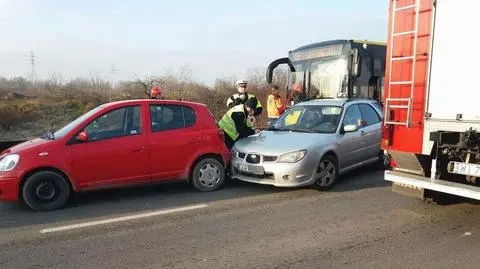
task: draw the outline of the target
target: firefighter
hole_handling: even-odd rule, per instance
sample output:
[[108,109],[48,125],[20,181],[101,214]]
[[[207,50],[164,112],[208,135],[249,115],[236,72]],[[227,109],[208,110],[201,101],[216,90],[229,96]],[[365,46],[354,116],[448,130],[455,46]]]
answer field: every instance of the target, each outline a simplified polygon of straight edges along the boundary
[[161,94],[161,90],[159,86],[156,86],[152,88],[150,92],[150,99],[155,99],[160,98]]
[[258,101],[255,97],[247,99],[244,104],[240,104],[232,107],[227,112],[221,119],[218,123],[219,127],[225,132],[225,143],[228,148],[231,149],[236,141],[242,138],[258,133],[259,129],[254,129],[251,119],[253,118]]
[[292,92],[291,97],[292,105],[298,103],[299,103],[303,100],[301,100],[304,93],[304,89],[302,84],[298,83],[295,83],[292,87]]
[[228,98],[227,103],[227,107],[230,108],[240,104],[245,104],[246,101],[254,97],[257,101],[256,108],[255,106],[254,116],[258,116],[259,115],[263,112],[263,108],[260,101],[259,102],[253,94],[247,92],[246,87],[247,89],[248,81],[246,80],[240,80],[236,82],[236,84],[238,93],[235,94]]
[[282,102],[278,86],[273,84],[272,89],[272,93],[268,96],[267,103],[268,122],[269,126],[271,122],[276,119],[284,112],[285,108]]

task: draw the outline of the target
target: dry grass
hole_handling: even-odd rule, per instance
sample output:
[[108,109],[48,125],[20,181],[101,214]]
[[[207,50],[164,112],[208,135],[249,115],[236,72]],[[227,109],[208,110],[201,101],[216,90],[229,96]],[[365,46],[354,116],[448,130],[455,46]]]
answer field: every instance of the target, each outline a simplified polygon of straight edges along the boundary
[[[76,79],[64,84],[56,78],[45,81],[37,82],[35,87],[22,78],[5,79],[0,77],[0,140],[30,139],[38,136],[47,131],[54,131],[89,110],[103,103],[118,100],[146,98],[145,89],[142,85],[141,80],[121,82],[114,89],[107,83],[97,79]],[[220,119],[227,110],[226,102],[229,96],[236,92],[234,82],[236,78],[218,79],[212,88],[193,81],[189,78],[171,76],[149,77],[142,82],[150,83],[155,82],[161,86],[163,95],[170,99],[179,99],[197,102],[206,104],[216,118]],[[270,87],[262,79],[263,73],[258,72],[250,75],[249,92],[255,94],[264,107],[264,112],[257,120],[259,126],[266,124],[266,102]],[[276,76],[276,81],[281,87],[285,85],[285,73]],[[18,98],[19,94],[23,97]]]

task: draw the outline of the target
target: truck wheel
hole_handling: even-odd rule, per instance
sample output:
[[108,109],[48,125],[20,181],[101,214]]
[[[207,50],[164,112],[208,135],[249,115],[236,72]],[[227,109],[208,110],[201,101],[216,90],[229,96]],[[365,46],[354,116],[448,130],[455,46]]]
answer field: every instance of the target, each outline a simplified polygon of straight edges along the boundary
[[214,191],[220,188],[223,184],[225,180],[225,169],[221,163],[217,160],[211,157],[200,160],[195,166],[193,170],[191,180],[194,186],[199,190],[205,192]]
[[315,180],[314,185],[318,190],[325,191],[330,189],[336,184],[338,177],[338,167],[336,158],[332,155],[329,154],[324,156],[319,163],[317,169],[317,173],[315,176]]
[[48,211],[60,208],[67,202],[70,196],[70,187],[65,178],[61,175],[52,171],[42,171],[32,175],[26,179],[22,189],[22,197],[25,204],[32,209],[36,211]]

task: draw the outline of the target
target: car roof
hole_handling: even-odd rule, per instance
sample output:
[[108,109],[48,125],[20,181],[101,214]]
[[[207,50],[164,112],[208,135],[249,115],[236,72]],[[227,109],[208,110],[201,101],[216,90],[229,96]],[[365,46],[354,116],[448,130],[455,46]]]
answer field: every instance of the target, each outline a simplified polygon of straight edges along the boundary
[[115,101],[103,104],[102,106],[106,107],[119,106],[133,104],[141,104],[145,103],[150,104],[161,104],[180,105],[201,106],[207,106],[204,104],[195,102],[187,101],[172,100],[160,99],[129,99],[131,100],[127,100]]
[[334,98],[330,99],[318,99],[302,102],[295,105],[301,106],[304,105],[320,105],[339,106],[343,106],[347,104],[366,103],[370,103],[370,104],[378,102],[376,100],[367,98]]

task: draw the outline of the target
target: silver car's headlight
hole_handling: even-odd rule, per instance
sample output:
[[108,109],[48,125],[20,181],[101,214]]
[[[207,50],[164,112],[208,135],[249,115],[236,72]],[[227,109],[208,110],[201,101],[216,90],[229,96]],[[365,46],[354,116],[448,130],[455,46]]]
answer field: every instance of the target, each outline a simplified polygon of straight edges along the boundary
[[1,159],[0,160],[0,172],[5,172],[13,170],[18,163],[20,158],[19,159],[19,155],[15,154],[11,154],[6,156]]
[[297,151],[284,154],[279,156],[279,157],[277,160],[277,162],[284,163],[294,163],[298,162],[304,158],[307,152],[307,150],[299,150],[301,151]]

